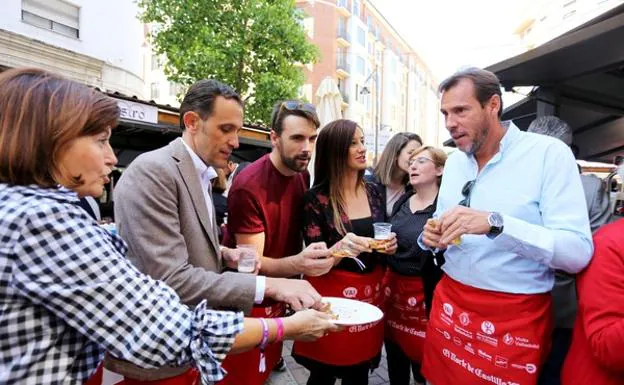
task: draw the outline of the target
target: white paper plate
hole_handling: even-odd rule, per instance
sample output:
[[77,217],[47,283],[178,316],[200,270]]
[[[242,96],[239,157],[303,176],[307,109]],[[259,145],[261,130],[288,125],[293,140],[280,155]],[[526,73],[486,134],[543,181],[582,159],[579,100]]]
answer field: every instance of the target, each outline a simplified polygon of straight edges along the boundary
[[360,325],[375,322],[383,318],[383,312],[376,306],[360,301],[337,297],[323,297],[322,301],[331,304],[331,311],[338,316],[338,320],[332,320],[333,323],[340,325]]

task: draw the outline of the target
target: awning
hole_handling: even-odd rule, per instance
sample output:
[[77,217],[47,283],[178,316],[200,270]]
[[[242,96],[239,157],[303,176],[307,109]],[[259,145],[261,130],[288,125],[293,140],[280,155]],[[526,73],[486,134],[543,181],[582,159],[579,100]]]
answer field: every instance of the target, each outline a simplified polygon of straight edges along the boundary
[[615,156],[624,154],[624,5],[620,5],[577,28],[545,44],[525,53],[486,68],[496,74],[507,91],[517,86],[532,86],[536,87],[526,99],[506,108],[502,119],[510,119],[524,130],[536,116],[557,115],[571,125],[574,131],[574,143],[579,149],[579,158],[612,163]]

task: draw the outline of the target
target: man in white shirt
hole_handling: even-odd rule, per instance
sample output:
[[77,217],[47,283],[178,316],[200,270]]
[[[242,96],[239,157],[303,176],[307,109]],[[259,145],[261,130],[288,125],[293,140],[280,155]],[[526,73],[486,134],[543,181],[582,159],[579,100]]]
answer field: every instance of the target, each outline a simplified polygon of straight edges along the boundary
[[589,263],[593,250],[584,196],[575,161],[570,149],[560,141],[540,135],[522,132],[511,122],[501,123],[502,100],[499,80],[490,72],[473,67],[459,72],[442,82],[440,89],[442,93],[441,109],[447,128],[460,151],[453,153],[446,163],[435,216],[437,221],[426,225],[420,242],[430,248],[445,250],[444,277],[436,289],[427,334],[423,367],[424,376],[435,385],[468,384],[535,384],[542,364],[548,351],[552,318],[550,292],[553,286],[555,268],[575,274]]
[[[129,247],[128,255],[139,270],[165,282],[176,291],[184,303],[193,305],[206,298],[213,307],[250,311],[254,303],[259,304],[265,297],[288,304],[296,310],[320,305],[320,295],[307,281],[267,277],[223,271],[224,265],[235,268],[239,250],[219,246],[215,213],[212,201],[210,180],[216,176],[215,168],[225,168],[233,150],[239,147],[238,134],[243,125],[243,103],[240,97],[231,87],[214,80],[202,80],[191,86],[180,107],[180,124],[184,135],[163,148],[143,154],[135,159],[125,171],[115,189],[115,218],[118,231]],[[175,367],[148,374],[139,371],[140,379],[155,380],[177,376],[182,373]]]

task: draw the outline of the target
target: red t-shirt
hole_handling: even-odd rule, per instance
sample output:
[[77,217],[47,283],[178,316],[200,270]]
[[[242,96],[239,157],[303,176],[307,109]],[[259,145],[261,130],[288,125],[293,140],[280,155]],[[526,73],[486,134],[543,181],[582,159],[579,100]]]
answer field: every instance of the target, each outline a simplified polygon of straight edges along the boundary
[[299,253],[302,249],[303,244],[302,231],[303,197],[309,186],[309,175],[307,171],[291,176],[284,176],[274,167],[268,154],[248,166],[236,176],[228,194],[228,223],[224,244],[231,247],[235,245],[234,233],[245,234],[265,232],[264,257],[281,258]]

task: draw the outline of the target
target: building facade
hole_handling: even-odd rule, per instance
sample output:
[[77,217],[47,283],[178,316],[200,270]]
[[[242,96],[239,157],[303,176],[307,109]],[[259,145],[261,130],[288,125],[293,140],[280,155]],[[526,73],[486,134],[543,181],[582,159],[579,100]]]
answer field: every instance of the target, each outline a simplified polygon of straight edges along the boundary
[[436,80],[422,59],[368,0],[298,0],[297,5],[304,13],[303,25],[310,41],[319,47],[321,57],[317,63],[303,67],[306,80],[299,95],[317,105],[318,99],[316,92],[322,80],[328,77],[335,79],[343,99],[343,117],[356,121],[363,129],[374,153],[376,136],[378,153],[382,151],[386,140],[396,132],[407,131],[419,134],[427,144],[441,145],[439,135],[439,99]]
[[138,9],[134,2],[125,0],[94,1],[84,0],[3,0],[1,5],[0,30],[0,66],[5,68],[33,66],[55,72],[73,80],[111,92],[117,92],[142,98],[144,92],[142,47],[143,43],[143,25],[137,18]]
[[624,3],[624,0],[534,0],[524,11],[522,21],[515,30],[516,35],[520,37],[524,46],[524,50],[530,50],[559,36],[598,16],[615,7]]

